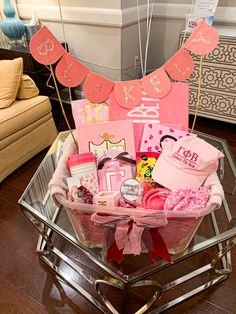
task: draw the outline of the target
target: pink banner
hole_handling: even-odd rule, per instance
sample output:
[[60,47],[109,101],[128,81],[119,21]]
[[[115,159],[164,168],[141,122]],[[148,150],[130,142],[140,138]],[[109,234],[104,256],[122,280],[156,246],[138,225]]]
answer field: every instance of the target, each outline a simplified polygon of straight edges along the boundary
[[65,50],[60,43],[56,38],[48,29],[46,26],[44,26],[32,37],[29,45],[30,51],[34,59],[38,61],[40,63],[45,65],[49,65],[53,64],[59,60],[65,53],[66,52]]
[[56,67],[56,76],[59,82],[63,85],[67,87],[74,87],[80,85],[83,80],[89,72],[89,71],[86,67],[81,64],[73,57],[68,53],[66,53],[61,59],[58,63]]
[[194,62],[192,58],[187,50],[183,48],[181,48],[177,53],[166,62],[163,67],[174,80],[184,80],[188,79],[191,75],[194,69]]
[[217,47],[219,40],[219,36],[217,30],[211,26],[202,21],[199,24],[193,31],[192,33],[186,42],[184,46],[184,48],[185,48],[189,50],[193,53],[197,55],[203,55],[207,54],[211,52]]
[[165,96],[169,93],[171,86],[171,82],[164,69],[161,68],[156,70],[150,74],[142,78],[142,86],[144,90],[148,95],[149,96],[155,98],[161,98]]
[[92,102],[96,103],[100,103],[106,101],[109,97],[111,91],[114,85],[115,84],[111,81],[106,79],[94,73],[90,72],[87,77],[84,84],[83,88],[86,98]]
[[132,81],[119,82],[115,83],[115,88],[114,86],[116,100],[120,105],[121,107],[126,108],[132,108],[134,107],[140,102],[141,98],[141,91],[140,82],[137,80],[130,80]]

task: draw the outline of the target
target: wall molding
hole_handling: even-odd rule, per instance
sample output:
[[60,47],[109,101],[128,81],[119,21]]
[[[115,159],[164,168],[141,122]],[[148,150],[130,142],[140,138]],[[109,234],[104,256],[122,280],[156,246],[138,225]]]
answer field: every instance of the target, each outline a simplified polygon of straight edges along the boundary
[[[65,23],[95,25],[114,27],[118,27],[120,28],[137,22],[137,11],[136,7],[131,7],[123,9],[114,9],[90,7],[80,7],[64,6],[62,10],[63,14],[63,19]],[[60,13],[57,5],[47,5],[27,4],[19,3],[18,8],[19,14],[22,19],[30,19],[33,12],[37,12],[37,14],[42,20],[60,22]],[[154,7],[154,17],[161,18],[176,19],[185,20],[185,16],[190,12],[190,5],[182,4],[160,3],[156,3]],[[215,21],[223,23],[236,23],[236,7],[218,7],[216,11],[216,16]],[[140,19],[146,19],[146,5],[140,5]]]

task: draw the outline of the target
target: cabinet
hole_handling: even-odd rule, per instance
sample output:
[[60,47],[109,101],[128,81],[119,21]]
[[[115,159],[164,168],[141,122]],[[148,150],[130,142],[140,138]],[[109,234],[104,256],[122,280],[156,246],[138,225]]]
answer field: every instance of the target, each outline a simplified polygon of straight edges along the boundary
[[[212,53],[203,57],[202,77],[201,86],[201,100],[199,110],[199,116],[210,118],[227,122],[236,123],[236,33],[230,32],[226,30],[219,30],[220,37],[219,44]],[[200,58],[199,56],[192,55],[195,63],[194,71],[189,80],[190,84],[190,100],[189,98],[190,113],[194,115],[196,109]],[[181,32],[179,40],[179,47],[181,46],[185,34]],[[189,35],[185,36],[187,40]]]

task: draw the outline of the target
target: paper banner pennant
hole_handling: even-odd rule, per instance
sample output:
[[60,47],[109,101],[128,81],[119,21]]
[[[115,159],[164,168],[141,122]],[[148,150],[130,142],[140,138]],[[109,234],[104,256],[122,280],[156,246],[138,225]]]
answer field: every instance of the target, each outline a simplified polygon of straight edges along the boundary
[[121,82],[116,82],[114,87],[115,97],[120,106],[124,108],[132,108],[136,106],[140,103],[141,99],[141,89],[140,82],[137,80],[133,80],[129,81]]
[[29,47],[31,53],[35,60],[36,60],[40,63],[45,65],[49,65],[53,64],[59,60],[64,54],[66,52],[65,50],[60,43],[56,38],[48,29],[46,26],[43,26],[37,33],[33,35],[30,41]]
[[67,87],[74,87],[80,85],[81,83],[89,72],[89,71],[86,67],[81,64],[73,57],[68,53],[65,53],[61,59],[58,63],[56,67],[56,76],[59,82],[63,85]]
[[150,74],[142,78],[142,86],[144,90],[150,97],[157,98],[161,98],[165,96],[169,93],[171,87],[171,83],[169,78],[164,69],[162,68],[156,70]]
[[188,79],[191,75],[194,69],[194,62],[192,58],[187,50],[183,48],[181,48],[177,53],[166,62],[163,67],[171,77],[175,80],[184,80]]
[[106,79],[94,73],[90,72],[87,77],[84,83],[83,88],[85,95],[87,99],[94,103],[100,103],[106,101],[109,97],[111,91],[114,85],[115,84],[111,81]]
[[186,42],[183,47],[189,50],[193,53],[197,55],[203,55],[207,54],[211,52],[215,49],[218,44],[219,40],[219,36],[218,33],[215,28],[214,28],[203,21],[199,23],[199,24],[193,31],[192,33]]
[[170,92],[171,84],[169,76],[175,80],[184,80],[188,79],[193,71],[194,66],[194,62],[188,51],[198,55],[204,55],[213,51],[218,44],[219,38],[217,30],[203,21],[201,21],[192,33],[181,49],[160,68],[139,80],[135,80],[122,82],[113,82],[97,74],[92,72],[69,54],[45,25],[32,37],[29,45],[32,56],[40,63],[46,65],[51,65],[58,61],[56,69],[56,75],[61,84],[68,87],[74,87],[80,85],[85,78],[83,89],[88,100],[94,103],[100,103],[106,101],[109,97],[111,91],[114,85],[114,93],[118,104],[124,108],[132,108],[138,105],[141,100],[141,89],[143,88],[148,96],[156,99],[165,97]]

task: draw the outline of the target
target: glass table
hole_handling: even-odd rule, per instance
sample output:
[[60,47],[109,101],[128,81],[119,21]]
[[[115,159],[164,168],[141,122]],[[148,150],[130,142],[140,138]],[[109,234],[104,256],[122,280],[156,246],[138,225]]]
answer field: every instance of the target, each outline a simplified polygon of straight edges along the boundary
[[[139,307],[135,313],[159,313],[226,279],[232,271],[231,258],[231,250],[236,244],[236,171],[235,164],[226,141],[222,139],[202,133],[197,132],[198,136],[209,142],[225,154],[225,158],[221,160],[218,174],[225,191],[225,198],[222,204],[221,208],[204,217],[193,239],[187,249],[180,253],[172,256],[173,264],[169,264],[162,259],[158,259],[154,264],[145,252],[138,256],[126,255],[124,261],[120,264],[114,262],[108,263],[104,258],[104,250],[97,248],[87,248],[77,239],[64,207],[57,207],[51,199],[48,189],[48,184],[55,170],[62,151],[64,141],[70,132],[65,131],[59,134],[31,180],[19,201],[22,211],[37,229],[40,235],[37,247],[37,252],[40,258],[44,262],[55,272],[58,277],[81,294],[100,310],[105,313],[125,313],[116,307],[117,299],[121,290],[124,296],[127,290],[136,297]],[[65,247],[69,245],[71,249],[66,251]]]

